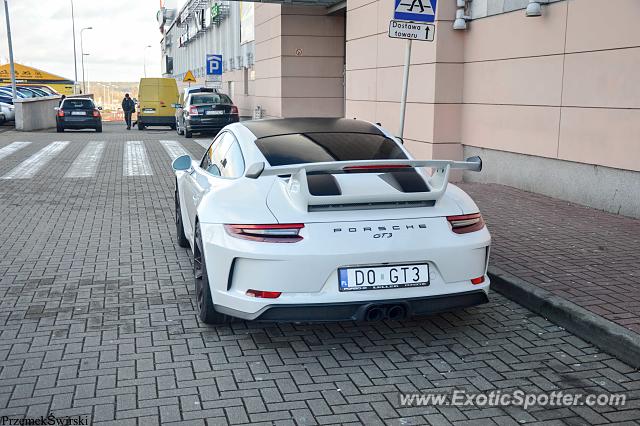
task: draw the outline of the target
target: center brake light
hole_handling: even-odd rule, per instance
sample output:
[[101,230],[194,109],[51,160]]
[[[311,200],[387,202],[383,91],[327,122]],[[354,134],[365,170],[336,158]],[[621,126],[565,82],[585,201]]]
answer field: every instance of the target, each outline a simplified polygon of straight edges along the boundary
[[406,169],[412,167],[408,165],[398,164],[381,164],[379,165],[372,165],[352,166],[348,166],[343,168],[344,171],[367,171],[375,170],[398,169]]
[[298,223],[296,224],[270,224],[256,225],[228,224],[224,225],[227,233],[231,236],[237,238],[254,241],[276,243],[291,243],[300,241],[304,238],[299,235],[302,228],[304,228],[304,224]]
[[485,226],[484,221],[480,213],[476,213],[472,214],[453,216],[448,216],[447,219],[450,225],[453,232],[457,234],[464,234],[477,231],[481,229]]
[[189,111],[189,115],[199,115],[199,114],[198,110],[196,106],[190,106]]

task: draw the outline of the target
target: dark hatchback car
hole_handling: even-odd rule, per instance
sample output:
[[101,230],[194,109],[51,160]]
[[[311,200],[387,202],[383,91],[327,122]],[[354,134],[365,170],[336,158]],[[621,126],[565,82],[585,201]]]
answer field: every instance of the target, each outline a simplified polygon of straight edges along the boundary
[[189,94],[184,105],[177,105],[176,129],[178,134],[182,134],[187,138],[191,138],[194,132],[218,132],[227,125],[239,121],[238,109],[227,95],[222,93],[197,92]]
[[92,99],[88,98],[66,98],[59,107],[56,108],[57,114],[56,116],[57,132],[62,132],[67,129],[93,129],[97,132],[102,132],[102,126],[101,115],[99,110],[94,103]]

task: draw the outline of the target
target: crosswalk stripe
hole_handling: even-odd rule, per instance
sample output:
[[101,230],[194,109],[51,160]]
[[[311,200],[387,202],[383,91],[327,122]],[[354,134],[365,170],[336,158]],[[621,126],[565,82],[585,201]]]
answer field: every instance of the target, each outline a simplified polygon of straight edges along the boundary
[[127,141],[126,143],[124,155],[124,176],[135,176],[154,175],[149,161],[143,141]]
[[2,148],[0,148],[0,159],[4,158],[29,145],[32,142],[25,142],[17,141],[19,142],[14,142]]
[[69,141],[55,141],[25,160],[4,176],[1,179],[24,179],[33,177],[36,173],[57,155],[69,144]]
[[194,139],[195,142],[204,148],[207,149],[209,148],[212,142],[212,140],[206,139]]
[[101,141],[91,141],[87,145],[76,158],[65,175],[68,178],[77,178],[92,177],[96,174],[97,168],[101,159],[104,149],[105,142]]
[[172,140],[161,140],[159,141],[165,149],[172,161],[181,156],[186,155],[190,155],[182,146],[179,142]]

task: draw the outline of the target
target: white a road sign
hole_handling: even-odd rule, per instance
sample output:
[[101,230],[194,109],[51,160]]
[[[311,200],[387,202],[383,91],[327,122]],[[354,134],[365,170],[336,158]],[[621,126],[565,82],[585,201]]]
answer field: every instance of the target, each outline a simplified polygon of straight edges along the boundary
[[431,24],[419,23],[391,20],[389,27],[389,37],[421,41],[434,41],[435,25]]
[[435,18],[437,0],[395,0],[394,20],[400,20],[420,22],[434,22]]

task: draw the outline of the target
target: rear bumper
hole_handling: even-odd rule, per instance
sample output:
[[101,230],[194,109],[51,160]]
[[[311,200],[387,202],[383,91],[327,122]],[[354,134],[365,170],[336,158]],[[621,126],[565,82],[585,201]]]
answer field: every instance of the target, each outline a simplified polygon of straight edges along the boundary
[[[479,290],[463,293],[432,296],[400,300],[387,300],[325,304],[278,305],[268,307],[254,320],[259,321],[313,322],[342,321],[352,320],[356,321],[365,320],[367,313],[372,309],[378,308],[387,313],[392,307],[401,306],[408,317],[433,314],[466,308],[489,302],[486,291]],[[225,312],[235,316],[243,316],[241,312],[236,312],[226,309],[221,309]]]
[[89,117],[82,119],[71,120],[65,119],[58,119],[57,122],[58,126],[67,129],[78,129],[95,128],[100,126],[102,122],[100,118]]
[[150,116],[138,115],[137,119],[138,123],[147,126],[171,126],[175,125],[175,116]]
[[185,121],[185,125],[188,130],[196,132],[205,131],[219,131],[227,125],[233,123],[238,122],[238,116],[230,116],[222,118],[205,118],[196,116],[189,119]]

